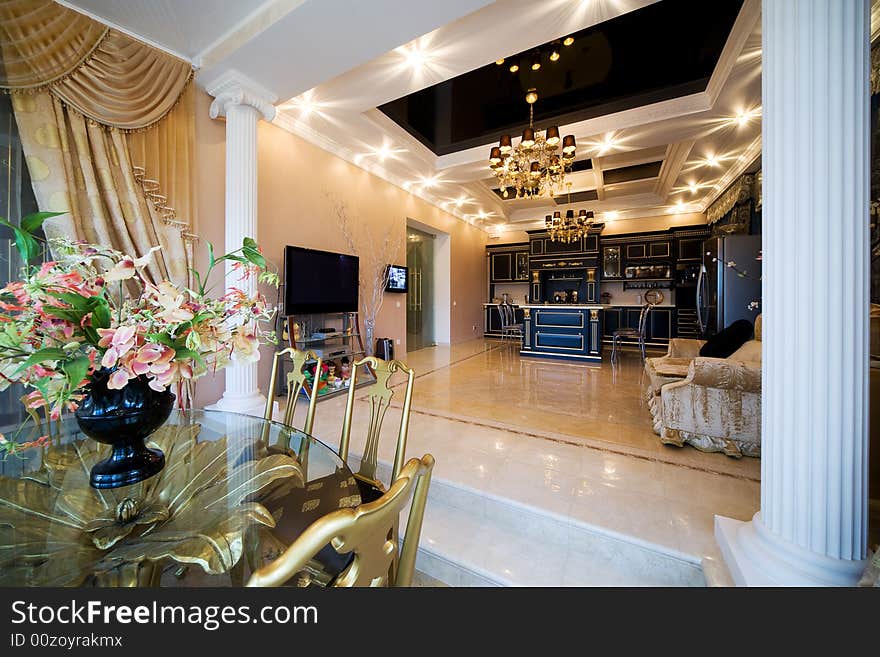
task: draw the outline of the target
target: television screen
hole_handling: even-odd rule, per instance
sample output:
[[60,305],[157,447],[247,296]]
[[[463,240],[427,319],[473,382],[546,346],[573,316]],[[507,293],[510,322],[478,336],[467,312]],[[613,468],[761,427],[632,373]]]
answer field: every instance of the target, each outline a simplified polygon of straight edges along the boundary
[[386,287],[386,291],[391,292],[406,293],[408,289],[408,270],[406,266],[388,265],[388,275]]
[[288,245],[285,250],[285,315],[298,314],[344,312],[356,312],[358,308],[359,270],[359,260],[357,256],[321,251]]

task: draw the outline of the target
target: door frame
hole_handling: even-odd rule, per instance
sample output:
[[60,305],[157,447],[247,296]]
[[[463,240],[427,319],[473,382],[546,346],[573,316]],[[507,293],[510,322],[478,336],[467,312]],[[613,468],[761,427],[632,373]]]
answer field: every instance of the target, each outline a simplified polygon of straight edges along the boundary
[[407,217],[406,224],[407,229],[412,228],[433,235],[434,241],[433,292],[430,299],[423,301],[433,304],[433,327],[434,341],[439,345],[448,345],[451,341],[451,241],[450,234],[412,218]]

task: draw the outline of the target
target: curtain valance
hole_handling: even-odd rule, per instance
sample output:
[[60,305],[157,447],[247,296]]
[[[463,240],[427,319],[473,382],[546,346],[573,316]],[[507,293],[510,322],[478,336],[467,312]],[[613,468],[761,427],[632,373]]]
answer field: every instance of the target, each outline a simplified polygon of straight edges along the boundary
[[0,0],[0,50],[3,56],[0,71],[0,88],[16,93],[48,89],[64,103],[95,122],[127,131],[145,129],[163,119],[178,102],[192,76],[192,68],[190,64],[48,0]]

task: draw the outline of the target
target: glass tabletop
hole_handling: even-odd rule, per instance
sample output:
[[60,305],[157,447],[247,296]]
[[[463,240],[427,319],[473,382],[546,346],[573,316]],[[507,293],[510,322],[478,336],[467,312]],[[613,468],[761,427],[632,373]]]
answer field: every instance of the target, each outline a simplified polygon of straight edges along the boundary
[[[85,437],[72,417],[61,422],[46,445],[15,453],[0,463],[0,586],[152,585],[171,586],[232,586],[244,584],[251,570],[275,558],[312,522],[333,510],[360,505],[359,490],[350,470],[331,448],[301,431],[256,417],[216,411],[174,411],[168,421],[147,440],[149,447],[161,449],[167,458],[163,471],[141,483],[109,490],[97,490],[89,486],[89,468],[107,456],[110,448]],[[338,554],[329,544],[292,583],[301,585],[326,584],[352,559],[350,554]]]

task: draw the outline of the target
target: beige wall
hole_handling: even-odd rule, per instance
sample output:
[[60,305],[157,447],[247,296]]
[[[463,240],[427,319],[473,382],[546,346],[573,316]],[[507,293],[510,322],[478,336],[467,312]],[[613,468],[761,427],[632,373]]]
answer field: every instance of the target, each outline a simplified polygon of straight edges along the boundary
[[[485,247],[487,234],[393,185],[335,156],[276,126],[260,121],[258,136],[258,240],[267,258],[281,268],[286,244],[340,252],[350,252],[340,232],[332,206],[335,199],[346,203],[350,220],[358,223],[355,233],[364,229],[372,231],[379,243],[390,228],[399,244],[396,262],[405,264],[406,223],[408,218],[439,232],[449,234],[451,267],[450,332],[451,343],[461,342],[482,335],[485,267]],[[209,96],[199,91],[196,116],[198,229],[200,237],[213,243],[216,251],[222,252],[224,232],[224,123],[208,118]],[[404,295],[386,295],[376,326],[375,336],[399,339],[401,345],[395,345],[395,356],[406,358],[406,301]],[[200,406],[211,402],[222,394],[222,373],[212,380],[207,377],[200,380],[197,395]],[[268,378],[269,358],[261,359],[259,379],[264,390]],[[270,288],[263,291],[274,295],[276,291]]]

